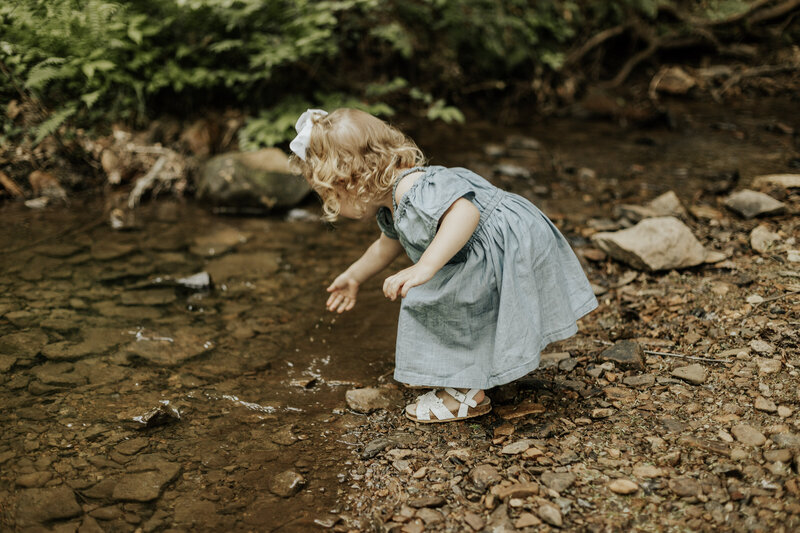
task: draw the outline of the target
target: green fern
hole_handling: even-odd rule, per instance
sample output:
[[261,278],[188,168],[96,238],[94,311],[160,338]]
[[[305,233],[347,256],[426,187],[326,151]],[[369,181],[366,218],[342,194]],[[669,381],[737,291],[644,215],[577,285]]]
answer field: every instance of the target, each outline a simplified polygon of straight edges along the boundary
[[34,127],[32,131],[34,135],[33,145],[36,146],[43,140],[50,135],[56,132],[59,127],[69,118],[74,115],[77,109],[75,106],[70,106],[54,112],[47,120]]

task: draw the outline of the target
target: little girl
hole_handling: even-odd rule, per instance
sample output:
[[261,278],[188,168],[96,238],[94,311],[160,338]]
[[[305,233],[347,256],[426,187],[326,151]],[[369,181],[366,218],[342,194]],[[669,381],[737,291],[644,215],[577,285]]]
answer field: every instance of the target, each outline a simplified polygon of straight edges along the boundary
[[421,150],[399,131],[369,114],[355,109],[339,109],[329,114],[321,110],[307,110],[296,123],[297,137],[291,142],[292,162],[322,199],[325,218],[333,221],[338,215],[358,219],[375,216],[381,233],[364,254],[328,286],[327,310],[340,313],[353,309],[360,284],[387,267],[404,250],[415,264],[385,279],[382,292],[390,299],[402,298],[397,337],[395,379],[408,385],[434,388],[406,407],[406,417],[419,422],[443,422],[481,416],[492,409],[484,390],[520,378],[538,367],[541,350],[549,343],[571,337],[577,330],[576,321],[598,305],[579,263],[564,237],[546,216],[525,198],[499,189],[467,169],[425,165]]

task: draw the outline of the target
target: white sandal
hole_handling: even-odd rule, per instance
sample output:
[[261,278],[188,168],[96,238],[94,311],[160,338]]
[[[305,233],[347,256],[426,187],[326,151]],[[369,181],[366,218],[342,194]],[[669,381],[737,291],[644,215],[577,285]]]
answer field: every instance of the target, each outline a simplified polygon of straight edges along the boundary
[[[418,397],[416,404],[411,404],[406,407],[405,411],[407,418],[416,422],[425,423],[435,423],[455,421],[481,416],[491,411],[491,400],[486,396],[479,404],[473,398],[481,389],[470,389],[466,394],[450,387],[442,389],[460,403],[458,412],[455,416],[444,404],[443,400],[436,394],[438,389],[432,390]],[[432,413],[436,418],[432,420],[431,415]],[[410,412],[413,406],[414,415]]]

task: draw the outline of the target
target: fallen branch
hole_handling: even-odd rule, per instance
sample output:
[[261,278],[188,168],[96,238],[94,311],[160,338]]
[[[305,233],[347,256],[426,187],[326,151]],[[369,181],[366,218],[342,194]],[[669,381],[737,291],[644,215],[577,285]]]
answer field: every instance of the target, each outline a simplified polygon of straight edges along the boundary
[[144,193],[156,180],[167,161],[167,155],[162,155],[156,162],[146,175],[137,180],[129,196],[128,203],[128,208],[134,208],[139,202]]
[[6,174],[0,170],[0,183],[12,196],[16,198],[21,198],[25,196],[22,190],[13,179]]
[[568,55],[564,62],[565,66],[572,64],[578,61],[590,51],[599,45],[608,40],[621,34],[630,28],[630,23],[609,28],[596,34],[588,40],[578,49]]
[[791,64],[773,65],[765,65],[749,68],[731,76],[722,86],[719,90],[712,90],[712,96],[718,101],[729,90],[735,85],[743,80],[743,79],[753,77],[784,72],[800,71],[800,64],[792,63]]
[[752,16],[747,19],[747,23],[753,25],[758,24],[762,22],[771,20],[785,15],[789,13],[800,6],[800,0],[787,0],[775,6],[753,14]]

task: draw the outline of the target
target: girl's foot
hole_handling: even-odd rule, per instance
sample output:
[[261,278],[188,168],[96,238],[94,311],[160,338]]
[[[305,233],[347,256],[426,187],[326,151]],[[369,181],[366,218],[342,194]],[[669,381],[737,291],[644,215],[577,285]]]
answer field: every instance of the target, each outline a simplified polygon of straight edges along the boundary
[[461,389],[445,388],[432,390],[425,394],[418,397],[416,402],[408,405],[406,409],[406,416],[413,421],[428,423],[453,421],[476,417],[488,413],[491,409],[491,403],[482,390],[474,389]]

